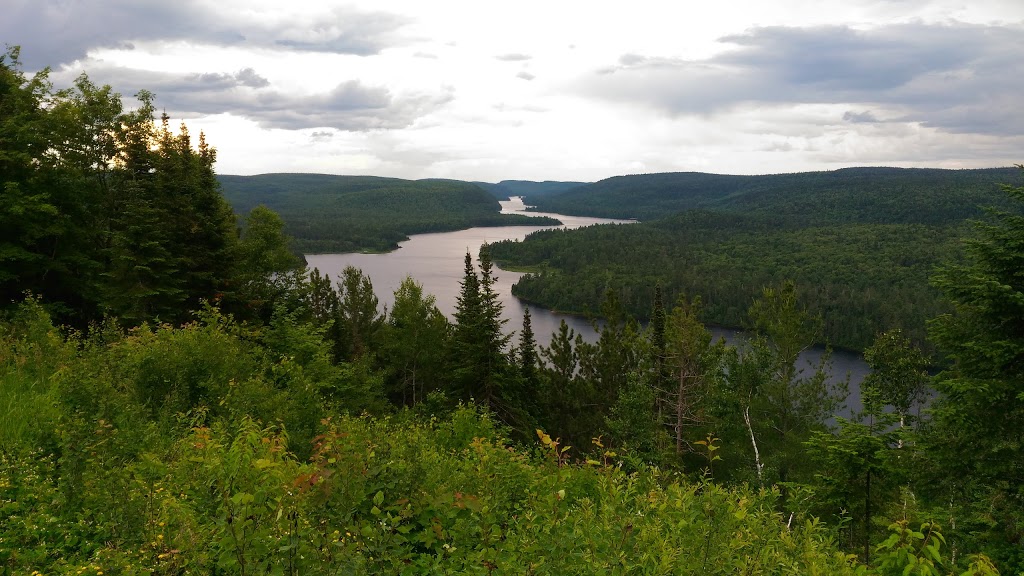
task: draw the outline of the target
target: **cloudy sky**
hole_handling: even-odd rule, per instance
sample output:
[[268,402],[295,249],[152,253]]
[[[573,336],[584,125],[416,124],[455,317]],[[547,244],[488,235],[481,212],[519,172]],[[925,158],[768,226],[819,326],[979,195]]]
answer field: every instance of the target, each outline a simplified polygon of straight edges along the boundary
[[108,83],[128,98],[143,87],[157,94],[157,107],[203,132],[218,150],[220,173],[313,172],[495,181],[509,179],[592,181],[618,174],[676,171],[746,174],[822,170],[859,165],[958,167],[1008,166],[1024,160],[1024,0],[558,0],[509,2],[396,0],[338,2],[303,0],[4,0],[0,41],[22,47],[22,61],[29,72],[50,65],[53,83],[65,87],[84,70],[97,83]]

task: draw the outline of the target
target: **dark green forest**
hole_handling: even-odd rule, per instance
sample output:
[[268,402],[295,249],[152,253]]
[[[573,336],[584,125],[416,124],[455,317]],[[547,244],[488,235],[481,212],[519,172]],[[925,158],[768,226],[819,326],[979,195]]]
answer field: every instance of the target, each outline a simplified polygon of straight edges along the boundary
[[517,180],[504,180],[497,183],[472,182],[487,191],[500,200],[505,200],[515,196],[526,197],[528,202],[532,202],[538,197],[558,194],[585,184],[581,182],[547,181],[540,182]]
[[563,324],[547,348],[537,346],[528,311],[518,327],[503,326],[490,247],[466,256],[455,317],[449,320],[412,277],[402,283],[389,310],[382,311],[369,278],[350,266],[334,284],[291,254],[285,220],[263,205],[250,210],[240,231],[213,173],[215,149],[155,115],[155,96],[143,92],[135,109],[123,110],[119,94],[82,76],[71,90],[53,90],[44,72],[27,77],[13,48],[0,58],[0,277],[4,291],[0,307],[0,574],[738,574],[989,575],[1024,571],[1024,438],[1024,186],[1005,185],[1000,207],[965,232],[961,258],[930,276],[947,310],[928,321],[928,342],[947,359],[943,373],[928,375],[932,359],[898,328],[879,333],[864,353],[872,372],[862,385],[863,409],[849,419],[833,418],[846,395],[825,382],[828,363],[802,370],[796,358],[819,338],[824,320],[807,305],[792,280],[763,285],[742,311],[751,336],[738,348],[713,339],[701,319],[705,300],[697,293],[670,299],[653,283],[645,326],[629,313],[618,290],[605,289],[591,342]]
[[699,173],[670,173],[618,176],[568,190],[560,194],[530,200],[540,211],[613,218],[633,218],[645,221],[696,209],[766,215],[779,225],[820,225],[840,223],[913,223],[929,225],[942,225],[959,222],[981,214],[981,207],[1004,201],[997,191],[1000,183],[1021,183],[1020,173],[1012,168],[960,170],[866,167],[820,172],[748,176]]
[[661,283],[669,300],[683,294],[701,294],[704,299],[703,320],[716,325],[743,327],[746,308],[763,287],[793,279],[803,302],[825,321],[821,341],[840,347],[863,351],[879,331],[899,327],[920,345],[925,342],[925,322],[945,310],[939,293],[927,280],[935,266],[960,259],[959,239],[970,230],[968,221],[985,215],[984,206],[1006,207],[999,183],[1021,184],[1020,171],[1004,169],[952,171],[865,168],[816,173],[767,176],[727,176],[688,173],[617,177],[537,201],[540,209],[605,216],[651,218],[638,225],[538,232],[522,243],[502,242],[492,247],[492,254],[503,265],[534,272],[515,285],[514,295],[550,308],[579,313],[596,311],[606,288],[616,289],[629,313],[647,318],[654,285]]
[[449,231],[479,226],[531,225],[560,224],[549,218],[499,214],[500,207],[496,199],[474,184],[459,181],[430,179],[414,181],[370,176],[341,176],[318,174],[265,174],[256,176],[218,176],[224,195],[237,212],[245,214],[258,205],[264,205],[278,213],[285,222],[285,232],[294,238],[294,248],[301,253],[314,253],[394,250],[409,234]]

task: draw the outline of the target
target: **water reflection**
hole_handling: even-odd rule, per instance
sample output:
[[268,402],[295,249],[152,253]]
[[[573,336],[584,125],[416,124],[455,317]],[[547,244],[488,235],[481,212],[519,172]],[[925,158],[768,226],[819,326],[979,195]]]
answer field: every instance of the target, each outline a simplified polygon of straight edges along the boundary
[[[482,227],[452,232],[419,234],[400,244],[398,250],[383,254],[365,254],[355,253],[306,255],[309,266],[337,280],[346,266],[350,265],[361,269],[372,281],[376,293],[383,306],[390,308],[396,291],[405,276],[411,276],[423,286],[425,292],[436,297],[438,308],[450,318],[454,316],[461,281],[464,275],[464,257],[467,251],[476,256],[481,245],[508,239],[521,240],[529,234],[553,226],[510,226],[506,227]],[[518,331],[521,327],[524,310],[530,306],[533,330],[540,345],[547,346],[562,320],[591,343],[597,338],[589,321],[582,317],[558,313],[523,303],[511,293],[511,287],[523,274],[498,269],[495,288],[503,305],[507,332]],[[860,408],[859,385],[869,370],[860,355],[841,351],[833,353],[830,383],[837,387],[849,376],[850,395],[844,415]],[[564,223],[558,228],[573,228],[601,224],[626,224],[632,221],[527,212],[521,198],[501,202],[502,212],[552,216]],[[825,350],[818,348],[806,351],[801,357],[801,368],[808,373],[816,367]],[[738,331],[715,328],[712,333],[732,343],[740,341],[744,336]]]

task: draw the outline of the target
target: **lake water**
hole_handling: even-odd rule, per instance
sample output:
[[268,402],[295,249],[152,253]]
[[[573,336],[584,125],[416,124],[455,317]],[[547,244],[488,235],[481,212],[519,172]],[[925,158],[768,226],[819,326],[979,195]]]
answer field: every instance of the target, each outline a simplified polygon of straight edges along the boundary
[[[375,292],[383,306],[391,307],[395,291],[406,276],[411,276],[423,286],[425,293],[434,295],[439,309],[449,317],[453,318],[464,272],[464,258],[467,251],[476,257],[482,244],[509,239],[520,241],[532,232],[547,229],[553,226],[509,226],[505,227],[481,227],[451,232],[412,235],[410,239],[399,244],[399,249],[385,254],[370,254],[354,253],[305,255],[308,265],[337,280],[346,266],[358,267],[371,279]],[[578,316],[555,313],[543,308],[525,304],[511,294],[511,287],[524,274],[496,269],[495,289],[502,301],[507,331],[517,331],[521,328],[524,309],[530,308],[533,330],[539,344],[547,346],[562,320],[589,341],[597,339],[589,320]],[[849,409],[859,409],[859,384],[870,370],[858,354],[839,351],[832,354],[832,381],[838,382],[850,376],[850,396],[847,402]],[[502,212],[554,217],[563,222],[562,228],[576,228],[593,225],[628,225],[632,221],[572,216],[525,211],[525,206],[520,197],[501,202]],[[805,370],[815,366],[824,351],[820,349],[811,349],[802,356]],[[731,342],[742,340],[742,334],[736,331],[715,328],[712,333]]]

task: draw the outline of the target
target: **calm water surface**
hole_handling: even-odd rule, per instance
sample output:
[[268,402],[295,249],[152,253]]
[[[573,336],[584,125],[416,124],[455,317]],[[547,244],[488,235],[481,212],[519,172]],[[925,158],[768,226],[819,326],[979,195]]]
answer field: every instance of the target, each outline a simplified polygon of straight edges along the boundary
[[[382,254],[368,254],[354,253],[305,255],[309,265],[334,279],[340,278],[342,270],[349,265],[359,268],[371,279],[376,293],[382,305],[391,308],[395,291],[406,276],[411,276],[424,287],[424,292],[436,296],[438,308],[449,317],[453,317],[464,271],[464,258],[467,251],[476,257],[482,244],[509,239],[520,241],[529,234],[553,226],[508,226],[504,227],[481,227],[451,232],[414,235],[393,252]],[[562,320],[589,341],[596,340],[596,335],[587,319],[577,316],[555,313],[543,308],[527,305],[511,294],[511,286],[524,274],[497,269],[495,288],[502,302],[507,331],[517,331],[521,328],[524,309],[530,308],[533,330],[539,344],[546,346]],[[832,381],[839,382],[850,376],[850,397],[847,403],[851,410],[859,407],[859,384],[869,370],[860,355],[844,352],[835,352],[832,359]],[[501,202],[502,212],[555,217],[564,223],[559,228],[576,228],[593,225],[628,225],[631,221],[527,212],[521,198]],[[816,365],[824,350],[812,349],[802,356],[806,369]],[[712,333],[731,342],[742,340],[742,334],[736,331],[715,328]]]
[[[503,213],[525,213],[530,215],[551,216],[563,222],[562,226],[528,226],[480,227],[451,232],[419,234],[400,244],[398,250],[383,254],[367,254],[355,253],[306,255],[309,266],[335,279],[339,278],[343,269],[350,265],[361,269],[372,281],[381,304],[388,307],[392,304],[395,291],[406,276],[411,276],[424,287],[424,292],[435,295],[438,308],[452,319],[464,272],[464,257],[468,250],[475,258],[482,243],[492,243],[507,239],[521,240],[532,232],[552,228],[576,228],[598,224],[628,225],[631,221],[526,212],[521,198],[501,202]],[[590,324],[580,317],[555,313],[530,305],[533,329],[540,344],[547,345],[562,319],[578,332],[583,332],[585,337],[593,333]],[[511,294],[511,286],[524,274],[496,269],[497,280],[495,286],[503,304],[507,330],[521,329],[523,313],[527,306]]]

